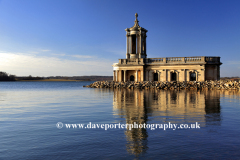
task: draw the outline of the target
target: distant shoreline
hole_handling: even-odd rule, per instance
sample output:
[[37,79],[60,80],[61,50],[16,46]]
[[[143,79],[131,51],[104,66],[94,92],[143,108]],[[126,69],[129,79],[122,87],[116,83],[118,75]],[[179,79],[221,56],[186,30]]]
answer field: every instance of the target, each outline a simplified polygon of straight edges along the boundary
[[39,81],[43,81],[50,82],[50,81],[54,82],[61,81],[61,82],[66,81],[90,81],[88,80],[76,80],[62,79],[42,79],[38,80],[15,80],[18,81],[31,82]]

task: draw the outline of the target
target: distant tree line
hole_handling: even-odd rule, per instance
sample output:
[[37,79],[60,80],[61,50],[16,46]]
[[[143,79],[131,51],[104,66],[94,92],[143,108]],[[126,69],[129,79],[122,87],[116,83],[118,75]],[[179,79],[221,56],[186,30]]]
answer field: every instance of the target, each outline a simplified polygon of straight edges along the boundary
[[74,80],[89,81],[111,81],[113,78],[113,76],[98,76],[92,75],[94,76],[73,76],[69,77],[65,76],[50,76],[46,78],[48,79],[61,79]]
[[17,77],[17,80],[41,80],[45,78],[40,77],[36,76],[38,77],[34,77],[30,75],[26,77]]
[[113,78],[113,76],[93,76],[95,75],[91,76],[74,76],[70,77],[64,76],[57,76],[41,77],[34,77],[30,75],[28,76],[17,76],[9,74],[5,72],[1,72],[0,70],[0,81],[13,81],[30,80],[35,80],[52,79],[61,79],[72,80],[89,81],[111,81]]
[[0,81],[15,81],[16,80],[16,76],[15,75],[11,75],[5,72],[0,72]]
[[222,77],[219,79],[224,80],[231,80],[236,81],[240,80],[240,77]]

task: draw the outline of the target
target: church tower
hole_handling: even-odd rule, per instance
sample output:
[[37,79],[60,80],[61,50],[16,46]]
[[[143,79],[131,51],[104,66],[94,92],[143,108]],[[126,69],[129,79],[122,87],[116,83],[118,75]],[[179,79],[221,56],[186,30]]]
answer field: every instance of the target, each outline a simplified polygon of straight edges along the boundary
[[138,22],[139,22],[137,18],[138,18],[138,14],[136,12],[135,16],[136,18],[134,22],[135,22],[134,26],[130,28],[125,29],[127,38],[127,47],[126,59],[139,58],[147,58],[146,49],[146,39],[147,35],[146,34],[148,31],[145,29],[139,26]]

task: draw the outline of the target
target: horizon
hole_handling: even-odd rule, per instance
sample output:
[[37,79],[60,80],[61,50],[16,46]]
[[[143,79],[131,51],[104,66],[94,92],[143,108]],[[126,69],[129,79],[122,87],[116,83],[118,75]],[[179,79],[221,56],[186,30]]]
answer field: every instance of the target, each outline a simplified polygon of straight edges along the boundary
[[124,59],[126,55],[126,33],[125,29],[134,26],[135,13],[138,13],[139,25],[148,30],[147,35],[147,58],[170,57],[215,56],[221,56],[220,77],[240,77],[240,31],[240,9],[240,1],[234,0],[227,1],[221,0],[215,0],[211,1],[203,0],[190,1],[192,0],[152,1],[148,2],[142,1],[112,1],[108,0],[102,1],[86,1],[48,0],[36,1],[24,0],[20,1],[16,0],[9,1],[5,0],[0,0],[0,67],[0,71],[19,76],[34,76],[44,77],[64,75],[67,76],[112,76],[112,64],[118,62],[118,59]]

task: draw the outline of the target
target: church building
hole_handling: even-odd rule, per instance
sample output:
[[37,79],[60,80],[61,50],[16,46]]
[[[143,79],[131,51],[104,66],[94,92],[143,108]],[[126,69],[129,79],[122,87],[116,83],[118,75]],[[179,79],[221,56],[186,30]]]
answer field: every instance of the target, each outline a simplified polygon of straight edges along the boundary
[[220,57],[201,56],[191,57],[174,57],[152,58],[147,58],[146,39],[148,30],[145,29],[139,26],[138,15],[136,12],[135,17],[136,17],[134,26],[130,28],[125,29],[126,33],[127,41],[127,48],[126,59],[119,59],[119,62],[113,64],[113,81],[117,82],[136,81],[134,82],[149,81],[197,81],[216,80],[220,80],[220,65],[222,64],[220,61]]

